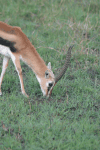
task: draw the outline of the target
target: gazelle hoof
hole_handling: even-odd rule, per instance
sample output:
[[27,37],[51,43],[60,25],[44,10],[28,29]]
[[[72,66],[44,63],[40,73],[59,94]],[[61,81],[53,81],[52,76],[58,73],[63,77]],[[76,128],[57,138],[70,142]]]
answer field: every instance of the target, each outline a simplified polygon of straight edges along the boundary
[[25,96],[26,97],[28,98],[29,97],[26,93]]
[[25,93],[23,93],[24,96],[28,98],[29,96]]

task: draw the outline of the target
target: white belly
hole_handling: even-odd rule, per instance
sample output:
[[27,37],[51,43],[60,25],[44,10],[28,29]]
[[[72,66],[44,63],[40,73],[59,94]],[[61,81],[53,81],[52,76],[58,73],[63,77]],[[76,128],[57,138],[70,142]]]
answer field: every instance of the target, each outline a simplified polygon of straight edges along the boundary
[[3,56],[11,57],[11,52],[8,46],[7,48],[6,46],[0,45],[0,54],[5,55]]

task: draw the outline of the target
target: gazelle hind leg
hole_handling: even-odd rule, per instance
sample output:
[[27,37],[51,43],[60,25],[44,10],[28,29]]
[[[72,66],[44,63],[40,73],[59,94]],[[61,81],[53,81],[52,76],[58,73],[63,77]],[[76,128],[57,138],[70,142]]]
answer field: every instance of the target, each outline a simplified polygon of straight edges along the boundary
[[3,60],[2,73],[1,71],[0,82],[0,95],[2,95],[1,88],[2,83],[4,75],[6,71],[8,64],[10,58],[5,56],[4,56]]
[[30,97],[26,94],[24,87],[23,80],[22,71],[19,58],[17,57],[14,58],[16,59],[12,59],[16,69],[17,70],[20,81],[21,88],[22,94],[26,96],[26,97]]

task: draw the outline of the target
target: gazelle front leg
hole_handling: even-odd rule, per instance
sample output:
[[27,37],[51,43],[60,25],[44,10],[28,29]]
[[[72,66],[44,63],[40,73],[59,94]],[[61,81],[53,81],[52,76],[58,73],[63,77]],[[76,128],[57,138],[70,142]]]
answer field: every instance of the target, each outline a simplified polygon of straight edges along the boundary
[[5,56],[4,56],[3,60],[3,64],[2,69],[0,80],[0,95],[2,95],[1,88],[2,83],[4,75],[6,71],[8,64],[10,58]]
[[16,69],[17,70],[20,81],[21,88],[22,94],[26,96],[26,97],[30,97],[26,94],[24,87],[22,73],[22,71],[19,58],[17,57],[14,58],[16,59],[12,59]]

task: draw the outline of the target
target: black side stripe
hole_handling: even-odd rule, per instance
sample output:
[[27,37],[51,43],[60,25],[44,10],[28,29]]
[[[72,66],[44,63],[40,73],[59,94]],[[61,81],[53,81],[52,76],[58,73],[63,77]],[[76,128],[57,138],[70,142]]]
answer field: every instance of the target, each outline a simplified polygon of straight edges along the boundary
[[8,40],[6,40],[1,37],[0,38],[0,44],[5,46],[9,47],[12,52],[16,52],[16,48],[14,46],[15,43]]

